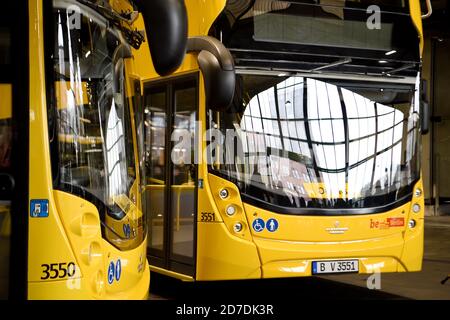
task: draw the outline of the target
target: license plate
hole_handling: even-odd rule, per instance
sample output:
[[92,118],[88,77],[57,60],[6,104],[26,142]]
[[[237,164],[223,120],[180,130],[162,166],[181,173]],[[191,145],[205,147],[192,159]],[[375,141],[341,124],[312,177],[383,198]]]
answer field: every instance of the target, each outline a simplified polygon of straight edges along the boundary
[[359,272],[359,260],[335,260],[333,261],[314,261],[312,264],[312,274],[325,274],[346,273],[355,273]]

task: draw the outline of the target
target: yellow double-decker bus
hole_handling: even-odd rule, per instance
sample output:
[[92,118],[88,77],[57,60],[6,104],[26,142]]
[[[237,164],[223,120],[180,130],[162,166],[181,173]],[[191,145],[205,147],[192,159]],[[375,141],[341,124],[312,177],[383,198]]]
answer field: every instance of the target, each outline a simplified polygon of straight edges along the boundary
[[421,57],[423,48],[422,13],[419,1],[331,1],[219,0],[207,1],[186,0],[189,20],[188,54],[180,68],[171,76],[162,78],[150,70],[144,75],[141,131],[144,153],[141,160],[145,165],[143,204],[148,218],[148,255],[152,271],[189,281],[293,277],[340,273],[407,272],[420,271],[422,263],[424,227],[424,195],[421,174],[421,135],[427,132],[428,109],[421,83]]
[[29,0],[4,2],[0,15],[0,277],[0,298],[31,299],[141,299],[147,297],[150,277],[146,255],[147,221],[141,208],[139,154],[135,131],[135,115],[140,109],[140,81],[134,56],[152,56],[157,73],[166,75],[175,70],[182,61],[186,49],[187,33],[187,17],[184,2],[180,0],[145,1]]

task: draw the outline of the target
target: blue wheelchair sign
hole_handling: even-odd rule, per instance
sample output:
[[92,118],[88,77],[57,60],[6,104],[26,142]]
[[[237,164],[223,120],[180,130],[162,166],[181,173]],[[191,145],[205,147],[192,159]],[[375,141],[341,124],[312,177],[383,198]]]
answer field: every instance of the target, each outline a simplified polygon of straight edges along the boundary
[[30,216],[33,218],[47,218],[49,215],[49,201],[45,199],[44,200],[34,199],[30,201]]
[[258,233],[263,231],[265,227],[265,223],[263,219],[257,218],[259,219],[254,220],[252,226],[254,230],[254,231]]
[[131,226],[128,224],[124,224],[123,226],[123,230],[125,238],[129,239],[131,235]]
[[113,283],[115,276],[115,267],[114,262],[111,261],[108,268],[108,283],[111,284]]

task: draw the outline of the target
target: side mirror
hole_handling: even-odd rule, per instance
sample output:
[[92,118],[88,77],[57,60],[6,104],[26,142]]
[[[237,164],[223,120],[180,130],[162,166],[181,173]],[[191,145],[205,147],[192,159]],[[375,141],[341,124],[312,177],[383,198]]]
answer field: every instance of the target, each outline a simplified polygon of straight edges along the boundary
[[420,109],[421,127],[421,131],[422,135],[427,135],[430,129],[430,118],[431,118],[427,86],[427,81],[422,79],[421,83],[420,94]]
[[187,10],[183,0],[140,0],[136,2],[139,10],[143,16],[152,59],[156,72],[162,76],[170,74],[180,66],[185,56],[188,31]]
[[233,58],[231,54],[220,41],[213,37],[208,36],[194,37],[188,39],[187,52],[199,52],[198,57],[198,63],[203,75],[205,83],[206,101],[207,106],[214,110],[219,111],[227,109],[232,103],[235,91],[236,82],[236,78]]

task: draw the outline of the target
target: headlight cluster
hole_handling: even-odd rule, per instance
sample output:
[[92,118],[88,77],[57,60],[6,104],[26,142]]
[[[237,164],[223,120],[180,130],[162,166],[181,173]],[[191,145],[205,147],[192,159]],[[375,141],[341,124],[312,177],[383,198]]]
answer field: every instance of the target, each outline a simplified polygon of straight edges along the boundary
[[[420,204],[416,202],[416,203],[413,204],[412,209],[413,213],[416,214],[420,213],[422,210],[422,208]],[[423,193],[422,189],[418,188],[414,191],[414,194],[415,198],[421,198],[423,194]],[[411,229],[415,228],[417,224],[417,221],[414,219],[410,219],[408,223],[408,227]]]
[[245,213],[242,207],[234,203],[228,203],[234,200],[232,195],[235,193],[225,188],[224,188],[219,191],[219,198],[223,201],[220,201],[219,208],[220,210],[224,210],[226,217],[231,218],[231,225],[229,224],[230,229],[232,227],[233,232],[237,234],[241,234],[245,229],[246,224],[241,220],[245,220],[241,216]]

